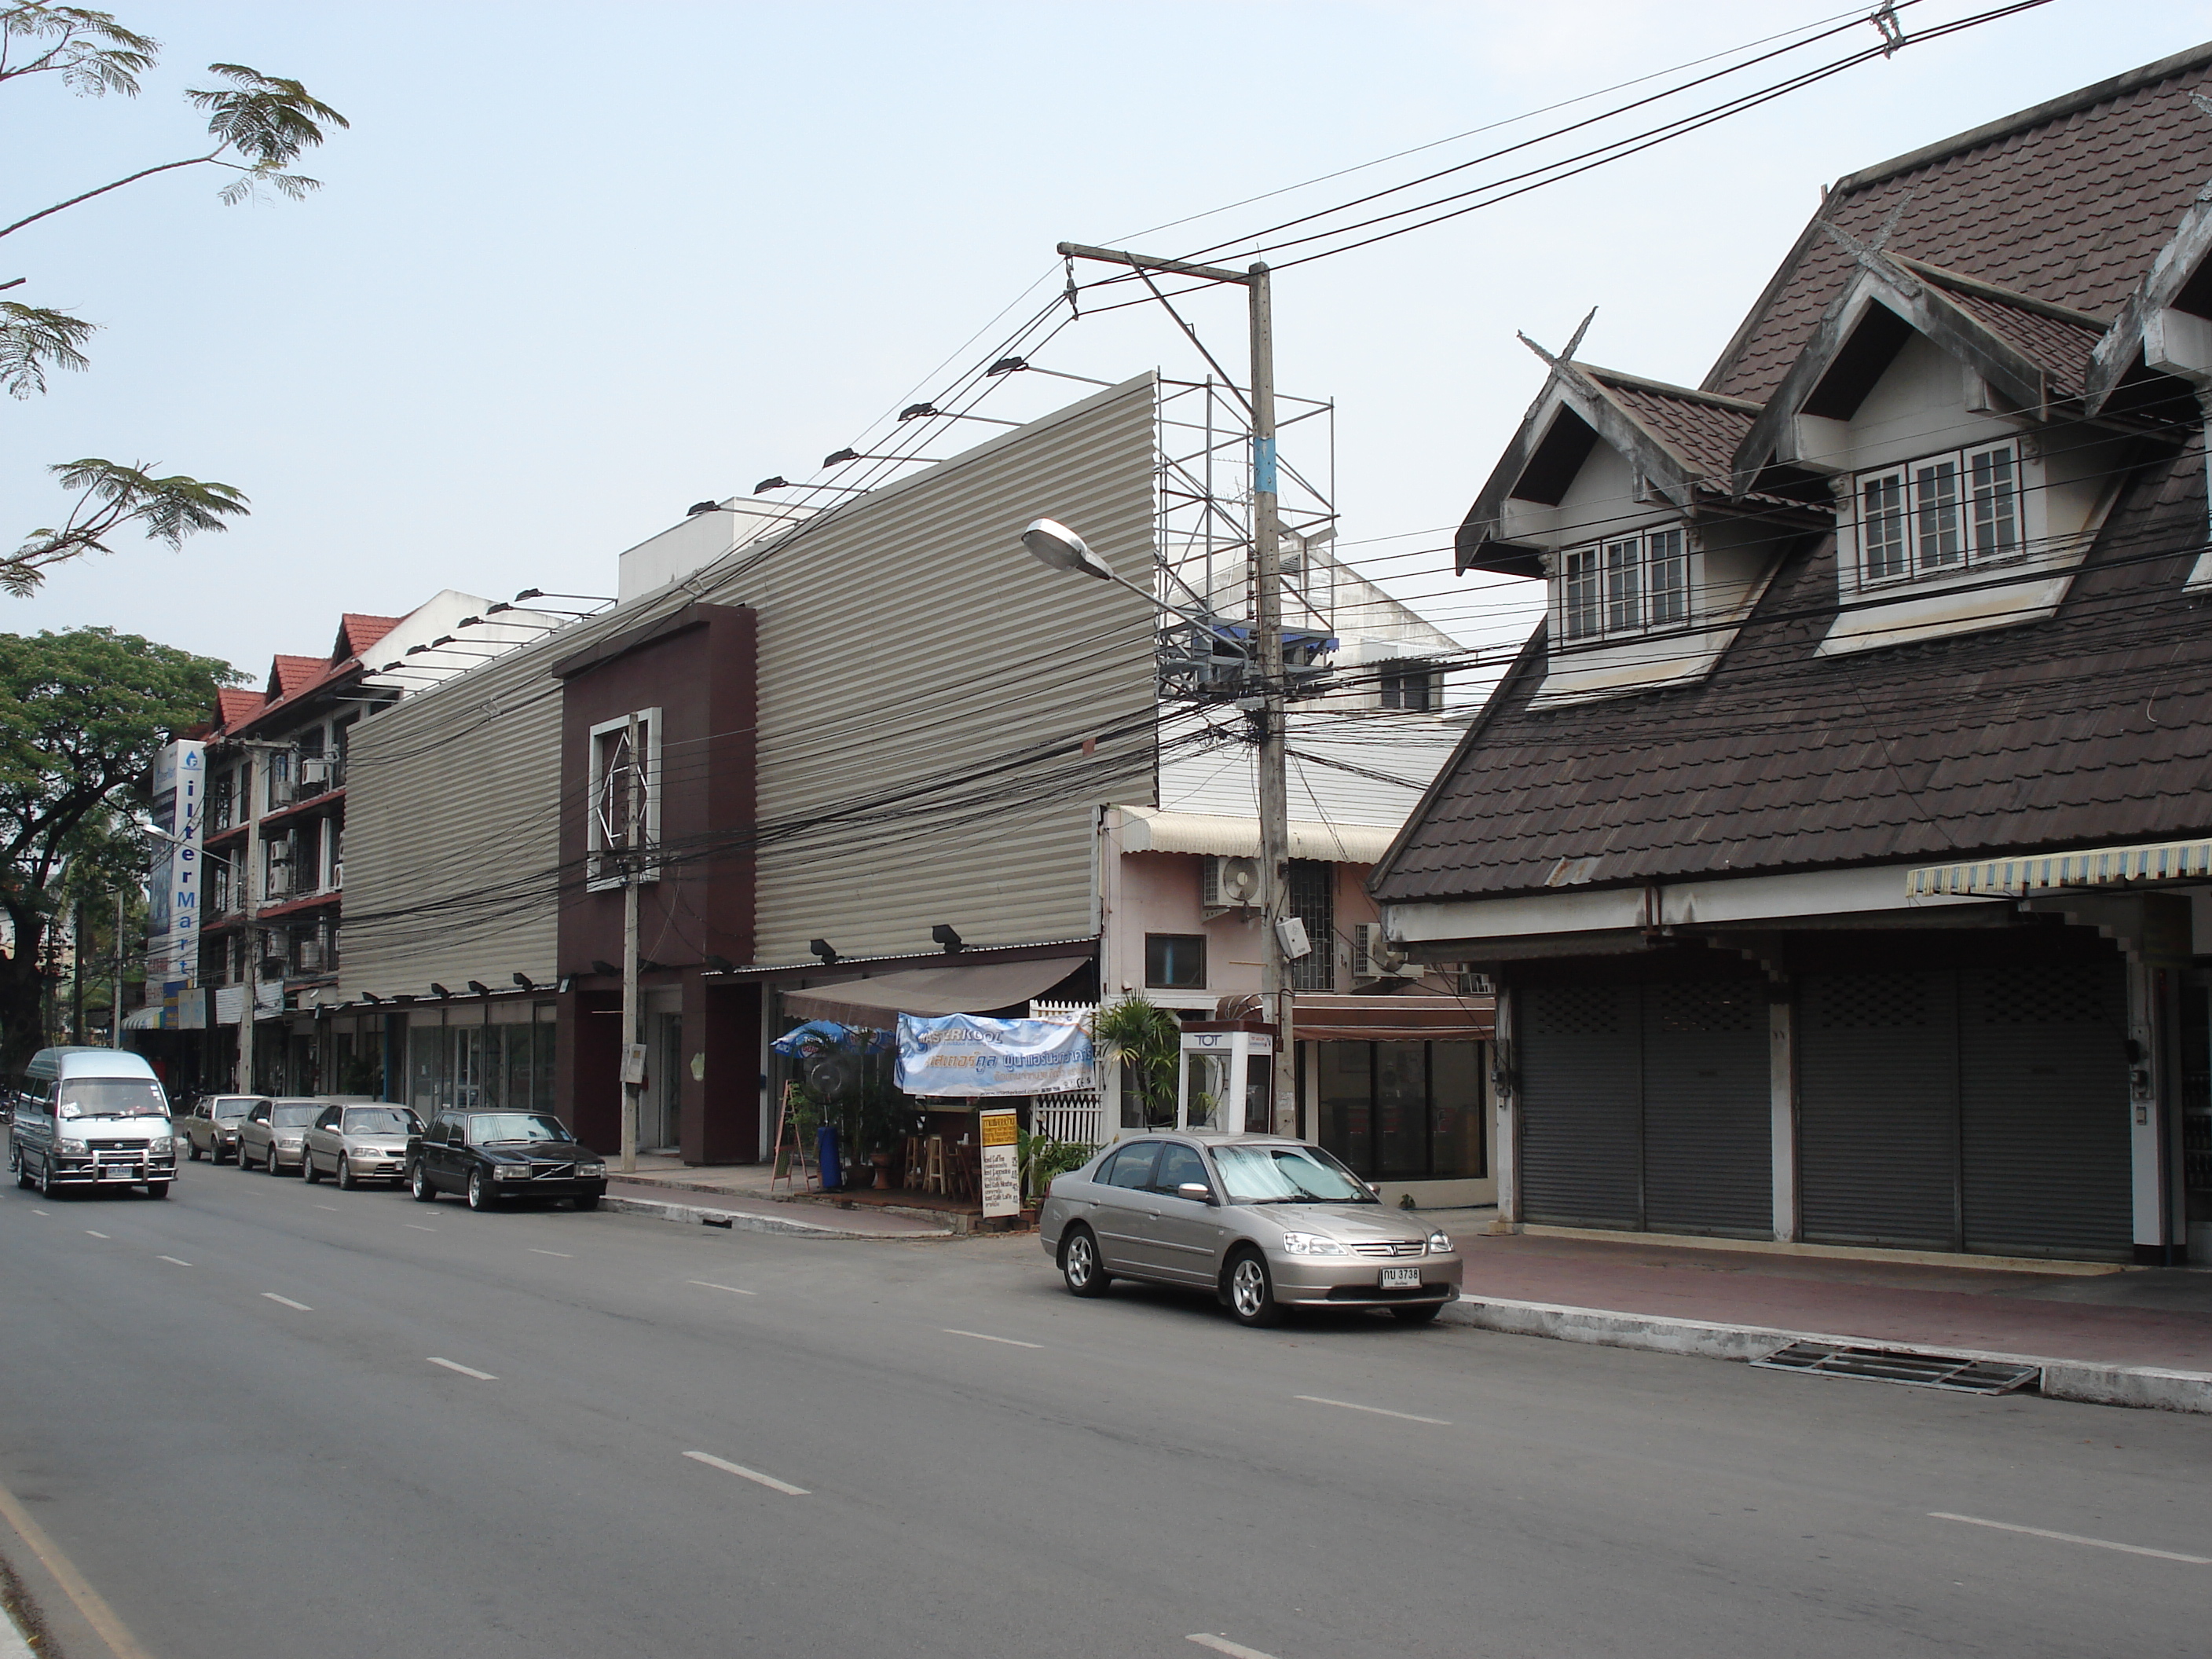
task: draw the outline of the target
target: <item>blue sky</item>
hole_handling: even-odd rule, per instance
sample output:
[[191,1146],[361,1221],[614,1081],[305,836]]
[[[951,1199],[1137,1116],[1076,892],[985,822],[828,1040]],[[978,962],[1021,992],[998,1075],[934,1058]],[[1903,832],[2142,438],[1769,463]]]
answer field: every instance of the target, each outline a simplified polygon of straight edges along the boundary
[[[57,572],[35,599],[0,599],[0,629],[109,623],[264,672],[272,653],[327,650],[340,611],[400,613],[441,587],[612,592],[614,556],[705,496],[740,493],[772,472],[795,477],[943,378],[932,371],[1038,278],[1057,284],[1056,241],[1119,242],[1150,228],[1833,15],[1821,3],[1504,3],[677,4],[116,3],[167,50],[139,100],[83,100],[40,83],[0,89],[1,222],[138,166],[191,153],[202,131],[180,96],[218,58],[300,78],[354,122],[306,165],[326,186],[306,204],[223,209],[206,169],[149,181],[0,241],[0,276],[32,279],[9,297],[70,307],[101,324],[90,374],[58,376],[48,397],[0,407],[0,537],[55,521],[64,505],[43,465],[85,454],[152,462],[246,489],[253,516],[177,554],[143,542]],[[2212,33],[2212,4],[2059,0],[2039,11],[1900,54],[1628,162],[1382,246],[1285,272],[1277,283],[1279,375],[1285,390],[1338,398],[1337,492],[1347,547],[1465,639],[1498,640],[1526,626],[1523,596],[1452,580],[1443,545],[1543,375],[1513,331],[1561,343],[1586,308],[1602,307],[1584,355],[1638,373],[1695,383],[1815,206],[1824,180],[2193,44]],[[1165,320],[1148,307],[1086,321],[1054,341],[1052,365],[1111,380],[1152,365],[1195,367]],[[1491,134],[1137,241],[1170,255],[1476,153]],[[1242,364],[1240,301],[1227,294],[1191,302],[1215,349]],[[1006,413],[1036,414],[1079,389],[1033,377],[1003,392]],[[1904,13],[1908,28],[1978,7],[1928,0]]]

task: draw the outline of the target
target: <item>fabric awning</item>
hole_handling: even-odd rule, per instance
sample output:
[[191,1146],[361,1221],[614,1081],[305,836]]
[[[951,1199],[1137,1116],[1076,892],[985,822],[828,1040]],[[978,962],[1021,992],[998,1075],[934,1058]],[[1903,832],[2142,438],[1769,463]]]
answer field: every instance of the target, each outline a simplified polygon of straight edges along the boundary
[[2041,890],[2108,886],[2124,883],[2212,879],[2212,841],[2196,840],[2089,849],[2068,853],[1954,863],[1911,869],[1906,876],[1910,896],[2014,895]]
[[1477,1041],[1492,1039],[1495,1030],[1494,998],[1423,995],[1339,996],[1300,994],[1293,997],[1294,1037],[1298,1042]]
[[882,1030],[894,1029],[898,1013],[932,1017],[958,1013],[976,1013],[1025,1002],[1066,978],[1085,958],[1066,957],[913,969],[783,993],[782,1007],[787,1014]]
[[[1258,818],[1172,811],[1135,806],[1118,807],[1124,821],[1121,843],[1125,852],[1152,851],[1247,857],[1260,856],[1260,827]],[[1378,862],[1397,833],[1397,828],[1292,821],[1288,824],[1290,855],[1295,858],[1335,863],[1370,864]]]

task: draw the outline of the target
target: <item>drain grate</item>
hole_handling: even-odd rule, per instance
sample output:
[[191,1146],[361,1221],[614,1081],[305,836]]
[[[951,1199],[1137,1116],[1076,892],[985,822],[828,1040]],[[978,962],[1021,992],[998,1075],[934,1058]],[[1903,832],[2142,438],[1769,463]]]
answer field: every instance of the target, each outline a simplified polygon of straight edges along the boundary
[[1852,1377],[1992,1395],[2008,1393],[2040,1382],[2040,1366],[2008,1362],[1924,1354],[1884,1349],[1798,1341],[1750,1363],[1756,1366],[1824,1376]]

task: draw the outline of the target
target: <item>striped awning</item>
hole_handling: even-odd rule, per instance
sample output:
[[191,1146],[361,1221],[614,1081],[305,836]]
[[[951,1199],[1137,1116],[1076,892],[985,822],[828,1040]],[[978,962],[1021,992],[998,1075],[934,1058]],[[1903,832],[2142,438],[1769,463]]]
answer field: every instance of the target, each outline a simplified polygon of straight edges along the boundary
[[2042,890],[2074,889],[2134,883],[2212,879],[2212,841],[2195,840],[1954,863],[1911,869],[1906,876],[1909,896],[2015,895]]

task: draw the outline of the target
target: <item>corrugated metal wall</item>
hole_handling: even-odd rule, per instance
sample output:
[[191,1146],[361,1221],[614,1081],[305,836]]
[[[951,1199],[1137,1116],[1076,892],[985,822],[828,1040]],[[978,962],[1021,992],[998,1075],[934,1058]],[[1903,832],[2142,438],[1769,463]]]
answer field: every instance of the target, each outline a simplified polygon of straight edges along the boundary
[[805,962],[809,939],[825,938],[847,956],[931,951],[930,927],[945,921],[972,945],[1028,943],[1091,934],[1094,806],[1152,800],[1153,613],[1126,589],[1045,569],[1021,549],[1018,532],[1037,515],[1060,519],[1140,586],[1152,569],[1156,384],[1147,374],[811,520],[776,543],[745,546],[717,570],[568,629],[361,723],[349,769],[343,987],[388,995],[465,981],[553,976],[559,813],[559,696],[550,665],[606,635],[646,624],[696,599],[759,612],[759,812],[768,836],[758,854],[757,961]]

